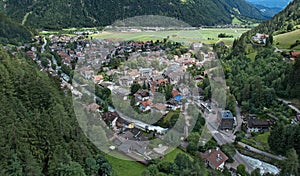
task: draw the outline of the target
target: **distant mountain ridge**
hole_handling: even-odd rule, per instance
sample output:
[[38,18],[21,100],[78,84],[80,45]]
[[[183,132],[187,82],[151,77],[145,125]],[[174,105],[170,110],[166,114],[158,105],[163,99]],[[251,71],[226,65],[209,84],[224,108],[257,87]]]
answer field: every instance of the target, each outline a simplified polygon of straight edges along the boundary
[[263,16],[264,15],[266,17],[270,18],[277,14],[278,13],[282,10],[282,8],[274,7],[267,7],[262,5],[254,4],[253,5],[258,9],[259,9]]
[[212,0],[208,1],[204,0],[149,0],[145,1],[133,0],[77,0],[70,1],[64,0],[53,0],[49,1],[43,0],[28,0],[24,1],[16,0],[8,0],[6,1],[0,1],[0,11],[4,12],[21,23],[22,22],[26,25],[31,26],[36,28],[55,29],[73,27],[80,27],[103,26],[109,25],[113,23],[117,20],[121,20],[131,17],[145,15],[158,15],[172,17],[183,21],[193,26],[227,24],[231,24],[233,16],[238,16],[261,20],[266,19],[260,12],[260,11],[248,3],[244,0]]
[[289,3],[293,1],[294,0],[246,0],[249,2],[253,4],[259,5],[270,8],[275,8],[273,7],[277,8],[284,9],[288,4]]

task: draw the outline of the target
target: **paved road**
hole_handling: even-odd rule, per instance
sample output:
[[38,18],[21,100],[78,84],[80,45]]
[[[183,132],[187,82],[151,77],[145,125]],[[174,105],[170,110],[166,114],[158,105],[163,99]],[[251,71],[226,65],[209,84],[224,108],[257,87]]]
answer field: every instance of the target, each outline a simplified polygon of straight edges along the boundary
[[298,113],[300,113],[300,110],[291,104],[291,102],[278,98],[278,100],[283,102],[283,103],[288,105],[290,108],[294,110]]
[[239,108],[238,103],[236,103],[236,116],[237,126],[235,128],[234,133],[241,130],[241,128],[243,120],[241,116],[240,110],[240,106]]
[[233,158],[235,162],[233,163],[233,167],[235,167],[235,170],[239,164],[241,164],[245,165],[247,172],[251,173],[254,169],[255,170],[256,169],[249,165],[249,164],[241,155],[236,149],[236,153],[234,157]]
[[249,149],[251,151],[258,154],[264,155],[264,156],[278,160],[282,160],[286,159],[285,157],[274,155],[260,150],[250,146],[241,142],[238,142],[239,145],[243,147],[247,146]]

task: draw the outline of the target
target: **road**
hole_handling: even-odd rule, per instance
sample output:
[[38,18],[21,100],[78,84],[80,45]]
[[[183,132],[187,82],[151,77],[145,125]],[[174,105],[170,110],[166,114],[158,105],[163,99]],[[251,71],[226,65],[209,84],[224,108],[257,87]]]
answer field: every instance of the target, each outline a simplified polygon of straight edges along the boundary
[[236,120],[237,126],[235,128],[234,133],[241,130],[241,128],[243,120],[240,111],[241,113],[239,105],[238,104],[237,102],[236,104],[236,108],[235,106],[236,112]]
[[300,113],[300,110],[294,106],[293,106],[291,102],[278,98],[278,100],[289,106],[290,108],[294,110],[298,113]]
[[282,160],[286,159],[285,157],[274,155],[260,150],[250,146],[241,142],[238,142],[239,145],[245,148],[247,146],[251,152],[252,152],[263,155],[267,157],[272,158],[278,160]]
[[44,53],[45,49],[46,44],[47,46],[47,41],[45,37],[43,38],[44,44],[42,46],[41,53]]
[[227,166],[232,167],[236,169],[238,165],[242,164],[246,167],[246,171],[250,173],[254,170],[256,169],[251,166],[250,165],[241,155],[236,149],[236,153],[234,157],[233,158],[235,162],[234,163],[230,163],[226,164]]

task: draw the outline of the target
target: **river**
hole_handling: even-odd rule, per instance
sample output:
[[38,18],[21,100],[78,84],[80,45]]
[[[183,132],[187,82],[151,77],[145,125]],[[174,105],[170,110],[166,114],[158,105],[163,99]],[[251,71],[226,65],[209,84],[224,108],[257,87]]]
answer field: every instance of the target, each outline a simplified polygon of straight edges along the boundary
[[269,172],[269,173],[276,174],[277,174],[281,171],[275,166],[270,164],[259,160],[254,158],[243,155],[241,155],[249,164],[251,166],[256,169],[257,168],[259,168],[262,175]]

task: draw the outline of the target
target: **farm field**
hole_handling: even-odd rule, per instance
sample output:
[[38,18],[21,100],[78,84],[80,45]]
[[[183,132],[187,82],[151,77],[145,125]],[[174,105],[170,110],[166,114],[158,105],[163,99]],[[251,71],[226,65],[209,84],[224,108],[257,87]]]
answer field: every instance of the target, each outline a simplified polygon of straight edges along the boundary
[[[290,48],[292,44],[293,44],[298,40],[300,40],[300,29],[290,32],[282,34],[281,34],[274,36],[275,43],[277,48],[284,49],[290,49],[292,48]],[[300,50],[300,46],[299,45],[297,46],[291,49],[295,50]]]
[[[202,42],[207,44],[211,44],[223,41],[225,44],[230,45],[232,44],[234,39],[239,37],[245,32],[250,29],[244,28],[204,28],[206,29],[194,30],[181,30],[159,31],[153,31],[131,32],[124,32],[104,31],[101,33],[92,35],[92,37],[100,39],[108,39],[114,41],[126,41],[133,40],[138,41],[161,40],[165,38],[169,37],[170,40],[187,44],[195,42]],[[218,38],[218,34],[223,33],[227,35],[232,35],[234,38]]]

